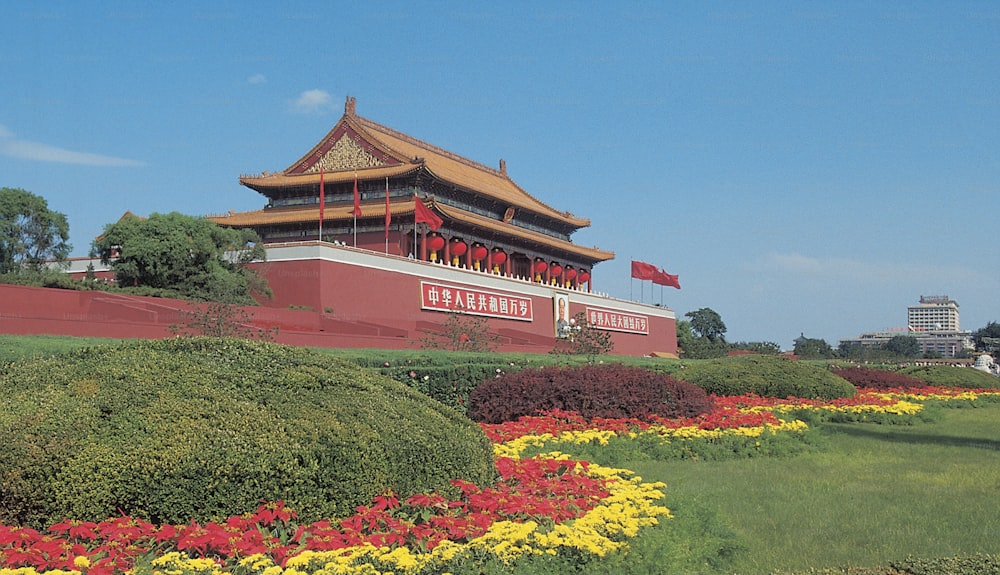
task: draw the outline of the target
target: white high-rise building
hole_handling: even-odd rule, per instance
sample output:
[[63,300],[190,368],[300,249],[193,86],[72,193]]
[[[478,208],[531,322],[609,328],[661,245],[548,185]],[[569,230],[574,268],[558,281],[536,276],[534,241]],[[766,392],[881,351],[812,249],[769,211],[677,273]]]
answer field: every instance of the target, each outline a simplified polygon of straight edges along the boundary
[[928,357],[953,358],[974,349],[971,331],[961,331],[960,327],[958,303],[945,296],[921,296],[919,304],[907,307],[907,327],[890,329],[885,331],[864,333],[856,338],[840,340],[841,348],[850,345],[871,348],[881,348],[894,337],[902,335],[914,337],[919,345],[921,353]]
[[920,304],[907,307],[908,328],[913,331],[938,331],[956,332],[960,331],[959,309],[958,303],[945,296],[920,296]]

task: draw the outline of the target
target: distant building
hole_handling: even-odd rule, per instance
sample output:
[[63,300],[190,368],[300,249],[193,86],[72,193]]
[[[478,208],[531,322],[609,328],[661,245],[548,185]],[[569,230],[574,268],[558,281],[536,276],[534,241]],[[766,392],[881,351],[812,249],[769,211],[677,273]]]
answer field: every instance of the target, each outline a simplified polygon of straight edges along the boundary
[[950,300],[946,294],[942,296],[920,296],[919,304],[907,307],[907,326],[914,331],[949,331],[956,332],[960,331],[959,307],[957,302]]
[[844,349],[850,346],[860,346],[864,348],[878,348],[883,346],[894,337],[902,335],[914,337],[918,344],[922,355],[938,355],[945,358],[954,358],[966,352],[974,350],[972,331],[960,331],[959,304],[947,296],[921,296],[919,304],[907,307],[907,327],[873,332],[863,333],[855,338],[840,340],[840,347]]

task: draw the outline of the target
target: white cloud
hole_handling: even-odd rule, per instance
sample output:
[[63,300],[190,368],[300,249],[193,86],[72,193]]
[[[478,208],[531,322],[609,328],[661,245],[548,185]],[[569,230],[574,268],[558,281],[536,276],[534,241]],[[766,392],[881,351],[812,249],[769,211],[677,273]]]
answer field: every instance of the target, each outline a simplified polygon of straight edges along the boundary
[[105,167],[119,167],[142,166],[145,162],[85,152],[81,152],[69,150],[47,144],[17,138],[14,133],[4,126],[0,124],[0,155],[21,159],[39,161]]
[[292,102],[292,110],[296,112],[305,113],[318,113],[331,109],[333,100],[330,94],[324,90],[314,89],[303,92],[296,100]]
[[247,82],[253,85],[266,83],[267,79],[263,74],[258,73],[251,76],[247,78]]
[[920,261],[900,262],[868,261],[839,257],[820,258],[808,256],[794,253],[771,253],[761,258],[744,263],[741,267],[746,271],[753,273],[761,273],[788,279],[795,278],[806,280],[835,280],[842,284],[848,280],[860,285],[882,284],[903,285],[913,282],[926,282],[943,278],[953,282],[983,282],[990,275],[982,271],[962,266]]

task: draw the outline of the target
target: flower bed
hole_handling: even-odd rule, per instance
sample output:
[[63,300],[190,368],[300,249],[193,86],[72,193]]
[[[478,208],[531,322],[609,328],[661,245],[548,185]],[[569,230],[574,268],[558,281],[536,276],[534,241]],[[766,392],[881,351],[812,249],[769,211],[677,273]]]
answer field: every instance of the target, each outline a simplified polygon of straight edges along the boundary
[[467,562],[484,555],[508,563],[526,554],[555,554],[564,548],[574,548],[598,556],[620,549],[641,526],[655,524],[658,516],[669,516],[669,510],[654,503],[663,498],[662,484],[643,483],[626,470],[608,468],[572,460],[558,453],[530,459],[497,458],[497,466],[504,480],[485,490],[466,482],[456,482],[464,495],[454,502],[434,494],[414,496],[402,501],[390,494],[376,498],[371,506],[359,507],[355,515],[342,521],[296,525],[294,512],[278,502],[261,507],[255,514],[233,517],[220,523],[157,526],[134,518],[122,517],[98,523],[65,521],[44,531],[0,525],[0,549],[3,575],[72,571],[97,575],[123,572],[145,564],[156,573],[265,573],[273,575],[279,572],[326,573],[436,572],[446,564]]
[[263,505],[256,512],[208,524],[154,525],[133,517],[119,517],[100,522],[63,521],[44,531],[0,525],[0,575],[158,573],[167,575],[206,574],[262,575],[338,573],[434,573],[469,570],[490,561],[511,565],[526,556],[572,554],[595,557],[622,551],[641,528],[670,517],[670,511],[657,503],[664,498],[662,483],[645,483],[627,470],[588,463],[551,449],[574,451],[581,446],[601,448],[615,442],[652,443],[679,453],[693,453],[692,445],[723,445],[727,451],[742,446],[754,451],[768,438],[805,436],[809,426],[789,416],[802,410],[903,420],[921,411],[925,402],[973,403],[977,401],[1000,401],[997,390],[959,390],[925,387],[917,389],[860,390],[855,398],[834,400],[766,399],[754,396],[715,397],[716,410],[698,417],[674,420],[586,419],[570,412],[553,412],[502,424],[482,426],[495,445],[496,463],[503,480],[486,490],[465,482],[454,482],[463,494],[452,501],[436,494],[417,495],[401,500],[390,493],[376,498],[347,519],[297,525],[295,513],[280,502]]

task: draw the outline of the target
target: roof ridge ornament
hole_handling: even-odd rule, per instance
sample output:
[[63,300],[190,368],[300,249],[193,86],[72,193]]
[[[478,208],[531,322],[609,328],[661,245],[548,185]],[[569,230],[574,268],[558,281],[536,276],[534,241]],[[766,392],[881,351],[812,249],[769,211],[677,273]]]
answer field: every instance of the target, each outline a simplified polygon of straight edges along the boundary
[[344,115],[352,116],[356,116],[356,98],[352,96],[348,95],[346,98]]

